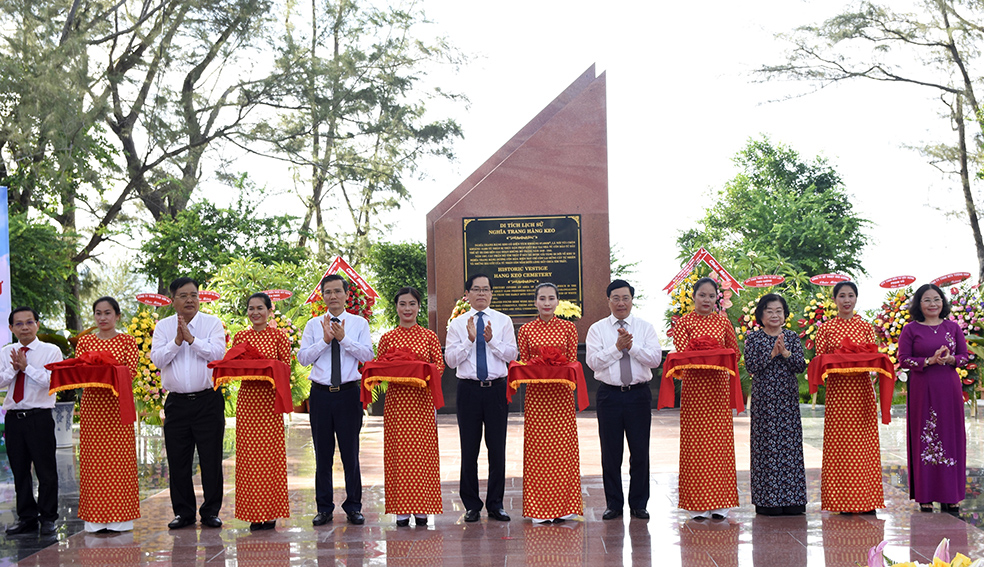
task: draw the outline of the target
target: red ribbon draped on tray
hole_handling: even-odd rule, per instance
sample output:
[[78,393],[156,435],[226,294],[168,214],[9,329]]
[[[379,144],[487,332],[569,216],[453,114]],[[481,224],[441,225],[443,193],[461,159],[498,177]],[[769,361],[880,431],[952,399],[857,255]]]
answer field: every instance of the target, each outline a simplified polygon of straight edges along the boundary
[[242,343],[228,350],[223,359],[209,362],[207,366],[213,371],[214,390],[232,381],[257,380],[270,382],[275,391],[275,411],[282,413],[289,413],[293,411],[290,380],[291,368],[280,360],[264,358],[254,345],[247,343]]
[[718,341],[710,337],[701,337],[691,340],[685,351],[669,353],[664,364],[657,409],[674,406],[674,393],[673,378],[688,369],[706,369],[724,371],[728,372],[730,376],[730,395],[731,407],[741,413],[745,410],[738,369],[738,360],[736,350],[728,348],[721,348]]
[[49,395],[59,391],[90,387],[109,388],[118,399],[121,424],[126,425],[136,421],[136,413],[132,390],[132,378],[128,367],[120,364],[110,352],[84,352],[78,357],[44,365],[51,373]]
[[572,390],[576,390],[579,411],[585,410],[589,406],[589,401],[583,369],[578,361],[570,362],[558,347],[544,347],[539,350],[539,355],[525,363],[517,361],[510,362],[508,371],[507,386],[507,401],[511,403],[513,394],[517,392],[520,384],[549,383],[559,383],[568,385]]
[[891,422],[891,404],[894,391],[895,371],[890,359],[885,353],[879,353],[876,344],[856,344],[846,339],[838,350],[832,353],[814,357],[809,364],[807,373],[810,394],[817,393],[819,385],[824,384],[826,377],[832,374],[843,374],[876,372],[879,376],[879,393],[883,425]]
[[441,378],[436,364],[422,361],[409,349],[398,347],[390,350],[380,357],[363,365],[362,372],[362,379],[361,400],[365,410],[372,401],[372,389],[383,382],[411,385],[430,389],[435,409],[439,409],[445,405],[441,385]]

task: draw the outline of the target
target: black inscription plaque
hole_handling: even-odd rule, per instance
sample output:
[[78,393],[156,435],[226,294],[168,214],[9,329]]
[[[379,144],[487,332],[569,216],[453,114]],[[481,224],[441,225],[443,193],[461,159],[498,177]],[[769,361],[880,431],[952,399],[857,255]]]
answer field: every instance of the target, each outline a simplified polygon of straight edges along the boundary
[[491,307],[510,316],[532,317],[537,315],[533,295],[536,284],[543,282],[551,282],[558,286],[559,298],[582,306],[582,280],[580,215],[538,216],[475,218],[463,218],[464,257],[466,278],[475,273],[489,274],[494,290]]

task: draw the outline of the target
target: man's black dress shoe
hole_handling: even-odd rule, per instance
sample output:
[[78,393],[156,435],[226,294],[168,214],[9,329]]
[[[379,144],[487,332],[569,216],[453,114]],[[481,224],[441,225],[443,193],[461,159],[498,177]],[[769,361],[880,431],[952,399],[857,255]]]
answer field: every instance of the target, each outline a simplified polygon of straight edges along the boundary
[[44,536],[56,534],[55,533],[56,530],[54,521],[40,521],[40,535]]
[[480,510],[467,510],[464,516],[464,521],[470,523],[479,521],[480,517]]
[[332,515],[330,513],[320,512],[314,517],[312,522],[314,526],[321,526],[333,521]]
[[347,513],[348,522],[356,525],[360,525],[364,524],[365,520],[363,514],[359,511],[356,511]]
[[201,524],[206,527],[213,528],[221,528],[223,522],[216,516],[210,516],[206,517],[201,517]]
[[405,519],[400,519],[396,520],[396,526],[399,527],[405,527],[409,526],[410,521],[409,517]]
[[193,517],[183,517],[179,515],[174,518],[168,525],[168,529],[179,529],[187,526],[194,525],[195,521]]
[[650,515],[646,509],[630,509],[630,516],[640,519],[649,519]]
[[427,516],[417,517],[415,515],[414,520],[416,526],[425,526],[428,524],[428,520]]
[[503,508],[499,510],[489,510],[488,513],[489,517],[493,519],[498,521],[507,522],[511,520],[511,519]]
[[7,535],[16,535],[34,532],[38,531],[38,521],[34,518],[29,520],[19,520],[15,523],[7,527],[5,531]]
[[275,519],[274,521],[262,522],[254,522],[250,524],[250,531],[254,531],[269,530],[275,529],[276,523]]
[[620,510],[606,509],[602,516],[602,520],[609,520],[621,517],[623,512]]

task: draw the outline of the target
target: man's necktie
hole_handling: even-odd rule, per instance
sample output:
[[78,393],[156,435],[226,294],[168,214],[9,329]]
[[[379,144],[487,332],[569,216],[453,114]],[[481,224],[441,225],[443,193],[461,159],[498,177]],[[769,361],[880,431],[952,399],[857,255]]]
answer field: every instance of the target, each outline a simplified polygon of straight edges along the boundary
[[[340,387],[341,383],[340,352],[340,345],[337,338],[333,338],[331,345],[331,360],[332,366],[330,384],[331,387]],[[332,322],[340,323],[340,319],[336,317],[331,317]]]
[[[622,385],[627,386],[631,384],[632,380],[632,375],[631,360],[628,349],[621,349],[622,355],[620,362],[620,378]],[[625,329],[627,323],[623,320],[618,320],[617,323],[621,329]]]
[[478,379],[483,382],[487,380],[488,376],[486,349],[486,343],[484,334],[485,328],[485,324],[483,320],[484,313],[480,311],[477,314],[478,320],[476,326],[476,370]]
[[[24,390],[25,374],[23,371],[19,371],[16,375],[15,380],[15,384],[13,394],[13,402],[18,403],[24,398]],[[26,354],[30,349],[25,346],[20,347],[21,352]]]

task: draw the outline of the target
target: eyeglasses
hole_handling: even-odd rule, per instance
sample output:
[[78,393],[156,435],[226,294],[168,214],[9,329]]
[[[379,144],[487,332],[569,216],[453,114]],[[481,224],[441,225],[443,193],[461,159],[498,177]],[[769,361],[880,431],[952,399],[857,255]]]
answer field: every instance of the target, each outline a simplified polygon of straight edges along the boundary
[[486,294],[491,293],[492,289],[489,287],[484,287],[480,288],[476,287],[472,287],[469,291],[475,293]]
[[180,300],[185,300],[191,298],[195,298],[196,300],[199,296],[198,292],[194,292],[190,293],[185,293],[179,294],[175,296],[175,299]]
[[920,302],[922,304],[938,304],[942,303],[942,298],[936,297],[938,298],[922,298]]
[[29,326],[35,325],[38,322],[34,320],[28,320],[26,321],[21,321],[17,322],[12,325],[15,328],[19,329],[24,327]]

